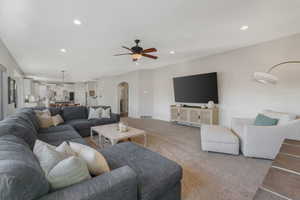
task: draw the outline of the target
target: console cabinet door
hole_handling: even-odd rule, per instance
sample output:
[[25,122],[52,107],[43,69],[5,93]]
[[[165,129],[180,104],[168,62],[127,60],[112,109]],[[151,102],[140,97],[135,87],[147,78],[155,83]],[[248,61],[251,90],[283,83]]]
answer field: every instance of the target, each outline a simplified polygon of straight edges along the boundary
[[178,119],[179,111],[178,113],[178,108],[174,107],[171,107],[171,121],[177,121]]
[[200,112],[199,111],[195,109],[191,109],[190,112],[190,122],[193,123],[197,123],[197,124],[201,123],[201,119]]
[[200,113],[201,111],[200,117],[201,115],[201,123],[204,124],[212,124],[212,111],[210,110],[201,110]]
[[179,116],[177,117],[179,117],[178,121],[186,122],[190,121],[189,120],[188,114],[189,116],[189,110],[187,109],[180,109],[179,112]]

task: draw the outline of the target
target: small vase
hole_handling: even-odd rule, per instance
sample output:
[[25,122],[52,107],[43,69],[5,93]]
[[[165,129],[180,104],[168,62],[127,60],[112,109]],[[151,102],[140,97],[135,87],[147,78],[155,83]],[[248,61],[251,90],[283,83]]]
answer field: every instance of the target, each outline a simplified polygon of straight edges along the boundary
[[215,105],[213,101],[209,101],[207,105],[208,108],[211,109],[215,107]]

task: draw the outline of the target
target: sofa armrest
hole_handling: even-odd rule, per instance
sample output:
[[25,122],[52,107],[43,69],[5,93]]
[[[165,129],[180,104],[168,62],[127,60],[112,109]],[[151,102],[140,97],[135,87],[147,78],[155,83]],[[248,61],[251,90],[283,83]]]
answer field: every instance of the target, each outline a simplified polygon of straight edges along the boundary
[[64,200],[68,199],[73,200],[126,200],[137,200],[137,178],[135,173],[129,166],[125,166],[114,170],[110,172],[93,178],[78,184],[73,185],[69,187],[50,193],[40,198],[39,200]]
[[117,122],[121,121],[120,120],[120,115],[115,113],[111,113],[111,119]]
[[246,118],[232,118],[231,124],[231,128],[234,133],[238,136],[241,141],[241,147],[243,142],[244,136],[244,127],[246,126],[253,125],[254,123],[254,119]]
[[295,120],[287,124],[275,126],[257,126],[251,125],[249,126],[245,126],[244,131],[245,132],[244,139],[244,153],[246,156],[253,157],[265,158],[270,159],[274,159],[278,153],[282,144],[284,139],[288,138],[289,139],[295,139],[300,140],[300,120]]

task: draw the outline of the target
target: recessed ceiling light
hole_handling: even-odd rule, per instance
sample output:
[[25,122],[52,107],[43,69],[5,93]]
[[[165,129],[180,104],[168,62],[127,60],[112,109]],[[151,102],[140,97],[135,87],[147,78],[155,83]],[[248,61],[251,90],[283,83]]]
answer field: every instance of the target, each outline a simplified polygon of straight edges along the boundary
[[137,65],[139,65],[139,63],[137,62],[134,63]]
[[244,31],[248,29],[249,27],[246,25],[243,26],[239,29],[243,31]]
[[60,49],[60,50],[62,53],[66,53],[66,49],[62,48],[64,49]]
[[73,22],[75,25],[81,25],[82,23],[80,20],[76,19],[74,19]]
[[175,51],[170,51],[170,54],[175,54]]

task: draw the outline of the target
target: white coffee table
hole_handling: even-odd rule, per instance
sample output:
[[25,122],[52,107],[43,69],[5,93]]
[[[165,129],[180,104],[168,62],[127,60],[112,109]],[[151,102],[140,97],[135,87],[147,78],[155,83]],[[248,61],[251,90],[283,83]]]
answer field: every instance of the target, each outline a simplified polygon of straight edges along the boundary
[[114,145],[118,143],[119,141],[132,138],[134,137],[143,136],[144,138],[144,145],[146,148],[147,144],[147,136],[145,131],[143,130],[137,129],[132,127],[128,127],[128,131],[126,132],[119,132],[117,128],[118,128],[118,124],[111,124],[107,125],[103,125],[92,127],[91,128],[91,138],[93,138],[93,135],[95,131],[99,136],[99,145],[104,146],[103,139],[106,138],[110,141],[112,145]]

